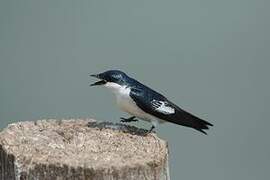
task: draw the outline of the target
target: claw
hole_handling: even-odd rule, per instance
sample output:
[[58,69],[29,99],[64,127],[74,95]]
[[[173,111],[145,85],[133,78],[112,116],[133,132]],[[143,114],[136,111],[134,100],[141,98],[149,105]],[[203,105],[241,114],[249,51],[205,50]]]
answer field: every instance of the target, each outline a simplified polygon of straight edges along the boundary
[[154,131],[152,130],[156,127],[153,125],[152,125],[150,130],[147,132],[150,133]]

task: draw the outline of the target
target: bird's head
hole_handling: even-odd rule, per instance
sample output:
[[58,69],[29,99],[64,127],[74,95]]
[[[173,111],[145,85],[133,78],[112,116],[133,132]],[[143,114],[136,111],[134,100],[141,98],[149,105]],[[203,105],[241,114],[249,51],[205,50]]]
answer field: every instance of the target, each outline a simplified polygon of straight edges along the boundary
[[91,86],[97,86],[97,85],[115,89],[120,87],[125,86],[129,78],[124,72],[117,70],[110,70],[102,73],[96,74],[89,75],[91,76],[100,79],[100,81],[98,81],[90,85]]

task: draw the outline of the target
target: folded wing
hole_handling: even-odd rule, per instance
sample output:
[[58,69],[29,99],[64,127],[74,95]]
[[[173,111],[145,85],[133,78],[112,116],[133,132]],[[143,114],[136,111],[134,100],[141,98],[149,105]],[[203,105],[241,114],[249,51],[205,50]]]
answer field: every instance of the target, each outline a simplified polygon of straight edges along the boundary
[[185,111],[173,103],[168,100],[162,95],[150,89],[146,89],[142,90],[138,88],[133,88],[130,94],[131,97],[140,108],[144,111],[160,119],[165,120],[169,122],[188,127],[193,128],[205,134],[207,133],[203,130],[206,130],[210,128],[207,126],[213,126],[212,124],[195,116],[190,113]]

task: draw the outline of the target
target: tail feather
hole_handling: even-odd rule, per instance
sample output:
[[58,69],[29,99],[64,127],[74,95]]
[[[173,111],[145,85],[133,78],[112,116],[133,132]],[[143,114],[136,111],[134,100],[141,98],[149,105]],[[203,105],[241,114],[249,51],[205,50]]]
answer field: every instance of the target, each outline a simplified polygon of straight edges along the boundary
[[181,125],[188,127],[193,128],[196,130],[201,132],[207,135],[208,134],[204,131],[209,129],[209,126],[213,126],[214,125],[210,123],[195,116],[179,108],[178,107],[176,114],[173,116],[169,118],[167,118],[167,120],[173,123]]
[[214,125],[204,120],[198,118],[193,120],[195,121],[193,122],[191,127],[207,135],[207,133],[203,130],[208,130],[209,128],[209,126],[213,126]]

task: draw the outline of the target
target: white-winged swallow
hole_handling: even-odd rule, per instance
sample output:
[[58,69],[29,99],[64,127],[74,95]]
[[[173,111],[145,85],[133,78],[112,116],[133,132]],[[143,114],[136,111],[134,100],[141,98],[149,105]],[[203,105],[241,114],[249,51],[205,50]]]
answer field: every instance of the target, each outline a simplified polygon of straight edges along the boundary
[[158,123],[169,122],[188,127],[193,128],[205,134],[207,133],[204,131],[210,128],[207,126],[213,126],[212,124],[195,116],[190,113],[185,111],[169,100],[166,97],[136,80],[130,77],[122,71],[116,70],[111,70],[98,74],[90,75],[101,80],[97,82],[90,85],[93,86],[98,86],[96,85],[104,86],[112,90],[116,96],[117,104],[120,108],[122,110],[133,116],[129,118],[122,118],[121,122],[125,122],[138,121],[134,118],[138,118],[152,123],[151,129],[148,131],[150,132],[156,127]]

